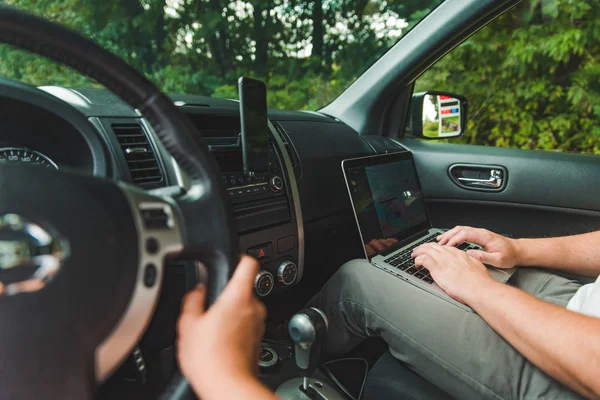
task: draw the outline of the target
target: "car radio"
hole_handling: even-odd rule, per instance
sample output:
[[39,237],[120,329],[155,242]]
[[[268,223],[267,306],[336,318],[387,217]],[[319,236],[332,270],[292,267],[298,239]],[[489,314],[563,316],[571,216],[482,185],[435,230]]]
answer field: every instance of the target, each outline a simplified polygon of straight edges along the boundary
[[215,158],[220,168],[223,182],[231,199],[239,231],[243,232],[265,226],[288,221],[291,217],[284,177],[281,166],[281,161],[275,149],[274,143],[270,143],[268,152],[269,164],[269,170],[261,173],[247,174],[243,170],[241,146],[211,146],[211,153]]
[[[271,147],[269,154],[269,171],[262,173],[246,175],[242,169],[235,170],[231,165],[226,163],[227,159],[231,160],[231,154],[226,157],[221,157],[221,152],[217,151],[213,152],[222,171],[222,178],[229,194],[234,199],[243,198],[246,200],[259,199],[271,197],[281,194],[284,188],[284,183],[273,148]],[[229,153],[237,153],[239,161],[241,158],[241,152],[228,150]],[[234,161],[234,164],[239,165],[238,161]]]

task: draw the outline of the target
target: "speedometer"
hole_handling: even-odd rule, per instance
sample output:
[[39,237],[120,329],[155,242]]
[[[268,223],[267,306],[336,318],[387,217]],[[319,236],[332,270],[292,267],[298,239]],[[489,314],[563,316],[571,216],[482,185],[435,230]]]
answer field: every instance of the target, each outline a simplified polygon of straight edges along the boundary
[[43,154],[34,150],[27,148],[0,148],[0,163],[23,163],[33,165],[38,165],[47,168],[51,168],[58,169],[57,165],[49,158]]

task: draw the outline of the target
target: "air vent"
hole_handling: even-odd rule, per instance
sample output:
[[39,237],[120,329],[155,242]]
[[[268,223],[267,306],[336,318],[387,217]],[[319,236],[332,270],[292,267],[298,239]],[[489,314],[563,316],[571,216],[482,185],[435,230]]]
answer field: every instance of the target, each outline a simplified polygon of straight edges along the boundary
[[113,124],[112,127],[114,133],[117,138],[126,160],[131,176],[133,183],[146,188],[157,187],[164,179],[163,175],[152,146],[142,126],[138,123],[132,124]]
[[283,142],[287,152],[292,164],[295,174],[297,180],[300,180],[302,173],[302,169],[299,161],[299,157],[296,150],[291,141],[288,135],[283,128],[277,121],[274,125],[279,135]]

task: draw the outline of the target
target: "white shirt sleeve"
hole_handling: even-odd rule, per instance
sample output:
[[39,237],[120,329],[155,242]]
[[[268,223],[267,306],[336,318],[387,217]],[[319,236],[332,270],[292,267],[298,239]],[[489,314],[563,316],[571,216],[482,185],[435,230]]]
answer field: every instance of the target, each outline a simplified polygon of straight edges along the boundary
[[566,309],[595,317],[600,318],[600,276],[596,282],[582,286],[575,294],[568,304]]

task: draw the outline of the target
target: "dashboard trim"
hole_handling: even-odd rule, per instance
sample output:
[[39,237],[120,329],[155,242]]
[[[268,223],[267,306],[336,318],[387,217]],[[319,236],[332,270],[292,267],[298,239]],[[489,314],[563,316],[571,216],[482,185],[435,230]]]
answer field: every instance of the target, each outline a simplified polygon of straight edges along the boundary
[[294,167],[280,135],[273,123],[268,119],[268,126],[274,139],[283,160],[285,171],[285,177],[287,180],[294,206],[295,220],[297,228],[298,248],[298,275],[294,284],[298,283],[302,278],[304,270],[304,246],[305,242],[304,235],[304,226],[299,194]]

